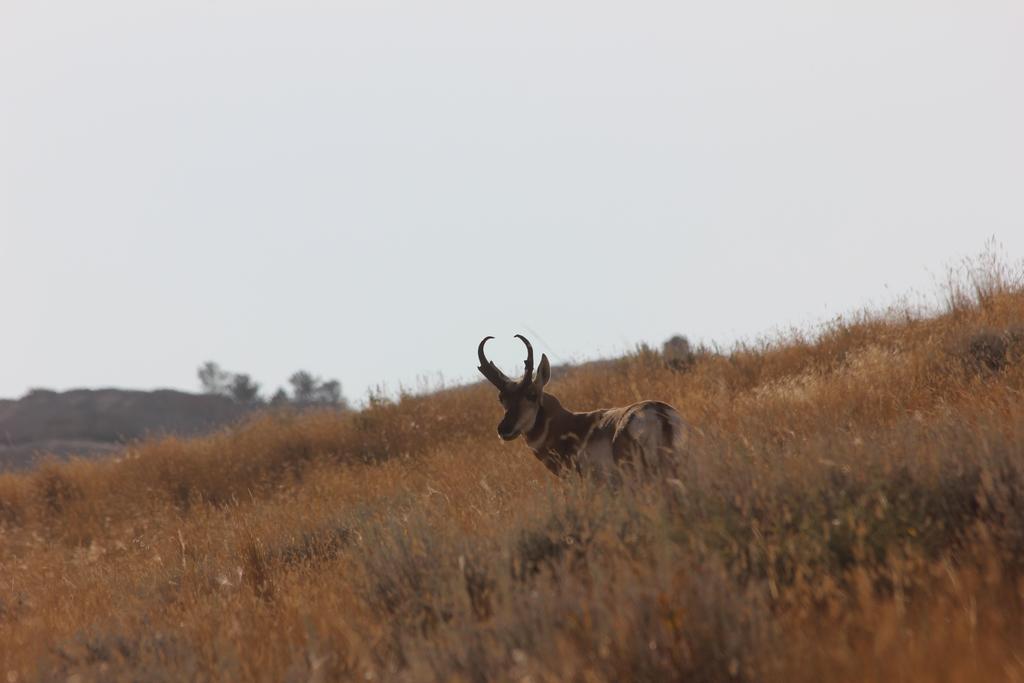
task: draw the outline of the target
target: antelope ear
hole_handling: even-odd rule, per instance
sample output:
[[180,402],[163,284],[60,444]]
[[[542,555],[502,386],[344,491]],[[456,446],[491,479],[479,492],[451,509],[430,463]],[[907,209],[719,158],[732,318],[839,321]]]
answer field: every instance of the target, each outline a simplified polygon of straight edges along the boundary
[[535,384],[542,389],[547,384],[550,379],[551,374],[550,365],[546,354],[542,354],[542,357],[536,373]]

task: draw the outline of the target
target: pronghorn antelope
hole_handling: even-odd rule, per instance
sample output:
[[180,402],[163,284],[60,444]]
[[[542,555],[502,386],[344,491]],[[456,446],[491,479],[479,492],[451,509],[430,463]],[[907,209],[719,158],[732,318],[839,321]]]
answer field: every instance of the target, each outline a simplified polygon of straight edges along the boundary
[[484,338],[478,346],[479,370],[498,389],[500,402],[506,411],[497,428],[499,438],[509,441],[522,435],[537,458],[556,475],[574,472],[587,476],[616,481],[620,479],[620,467],[632,468],[638,472],[649,473],[662,471],[680,456],[687,437],[686,424],[676,410],[668,404],[655,401],[641,401],[627,406],[579,413],[568,410],[553,396],[544,391],[551,374],[548,358],[543,354],[534,378],[533,348],[523,335],[516,335],[527,347],[524,376],[518,381],[510,379],[485,357],[484,347],[490,336]]

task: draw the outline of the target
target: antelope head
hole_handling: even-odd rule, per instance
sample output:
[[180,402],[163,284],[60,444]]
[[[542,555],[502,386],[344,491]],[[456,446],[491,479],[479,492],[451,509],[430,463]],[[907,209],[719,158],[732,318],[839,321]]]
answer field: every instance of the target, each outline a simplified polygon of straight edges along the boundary
[[550,366],[547,357],[543,353],[535,378],[533,352],[531,344],[524,336],[516,334],[527,348],[524,376],[519,380],[513,380],[508,377],[491,361],[486,358],[484,348],[487,341],[494,337],[487,336],[481,341],[478,348],[479,370],[498,390],[498,398],[505,411],[505,415],[497,426],[499,438],[508,441],[528,432],[533,428],[541,409],[544,385],[550,380]]

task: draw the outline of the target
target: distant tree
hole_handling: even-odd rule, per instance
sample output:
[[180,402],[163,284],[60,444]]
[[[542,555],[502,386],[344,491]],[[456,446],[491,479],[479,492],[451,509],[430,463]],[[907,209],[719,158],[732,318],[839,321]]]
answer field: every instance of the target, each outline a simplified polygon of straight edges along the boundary
[[251,377],[247,374],[233,374],[228,387],[228,393],[237,403],[245,405],[256,403],[260,401],[259,393],[260,385],[252,381]]
[[272,396],[269,402],[271,406],[283,406],[289,404],[289,398],[287,393],[284,389],[279,387]]
[[304,404],[314,403],[316,399],[317,389],[319,382],[319,378],[304,370],[296,371],[289,379],[289,383],[292,385],[292,398],[295,403]]
[[292,375],[289,380],[293,390],[292,399],[298,405],[324,405],[337,406],[343,408],[347,408],[347,403],[342,395],[340,382],[336,380],[323,381],[320,377],[315,376],[306,371],[300,370]]
[[231,381],[231,374],[225,371],[216,363],[211,361],[208,361],[199,368],[197,373],[203,392],[207,394],[221,395],[225,395],[229,393],[229,385]]
[[317,396],[318,402],[333,405],[341,405],[344,407],[345,402],[342,396],[340,382],[337,380],[332,380],[321,383],[317,389]]

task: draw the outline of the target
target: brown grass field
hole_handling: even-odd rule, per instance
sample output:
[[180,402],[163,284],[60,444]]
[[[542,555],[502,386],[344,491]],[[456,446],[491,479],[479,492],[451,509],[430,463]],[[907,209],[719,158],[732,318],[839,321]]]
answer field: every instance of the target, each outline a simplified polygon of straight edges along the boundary
[[[971,266],[951,282],[942,311],[888,310],[834,321],[812,335],[794,333],[722,354],[700,350],[689,367],[669,369],[657,352],[643,350],[614,362],[571,370],[548,387],[567,405],[580,410],[650,398],[670,401],[694,427],[688,454],[677,470],[685,492],[656,482],[634,482],[618,491],[551,476],[519,441],[503,446],[493,432],[501,413],[491,387],[480,384],[372,404],[360,413],[265,414],[209,438],[139,442],[116,461],[48,462],[31,472],[0,476],[0,681],[437,681],[1024,681],[1024,287],[1018,270],[990,262]],[[466,340],[467,366],[475,365],[475,339]]]

